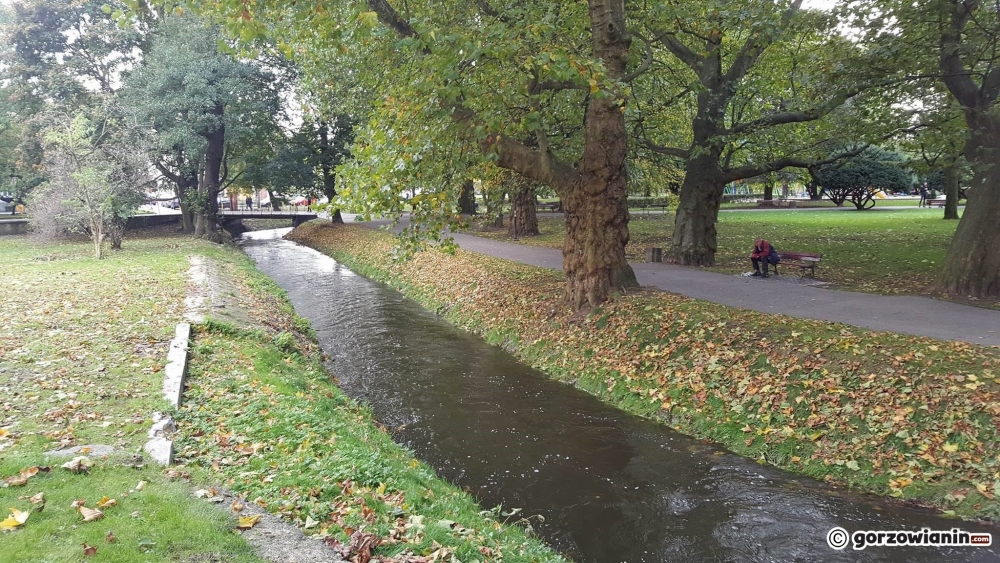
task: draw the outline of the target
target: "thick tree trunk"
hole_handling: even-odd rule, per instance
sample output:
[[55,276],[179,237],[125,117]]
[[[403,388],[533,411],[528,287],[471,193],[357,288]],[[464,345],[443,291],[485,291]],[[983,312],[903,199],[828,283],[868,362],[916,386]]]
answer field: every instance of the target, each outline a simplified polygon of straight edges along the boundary
[[204,172],[200,188],[203,196],[207,198],[207,203],[201,211],[196,221],[195,236],[204,236],[214,240],[219,229],[218,222],[218,197],[221,190],[221,175],[223,161],[225,154],[225,127],[221,120],[224,114],[224,106],[219,104],[211,111],[218,119],[218,126],[206,136],[207,142],[205,157]]
[[948,251],[939,280],[939,287],[945,292],[959,296],[993,297],[1000,296],[1000,223],[997,219],[1000,215],[1000,167],[990,166],[974,175],[973,188],[968,191],[968,202]]
[[[625,247],[629,238],[628,228],[626,156],[626,131],[624,113],[615,95],[590,96],[585,117],[584,152],[578,164],[576,180],[565,195],[560,193],[566,216],[566,236],[563,249],[563,265],[567,280],[567,298],[571,306],[578,310],[598,305],[608,299],[612,291],[638,286],[635,275],[626,258]],[[620,78],[624,76],[631,40],[625,26],[625,0],[588,0],[594,58],[604,61],[609,77]]]
[[625,256],[625,247],[628,241],[628,213],[624,195],[617,198],[598,189],[599,181],[594,181],[590,190],[584,189],[576,190],[564,201],[567,234],[563,246],[564,269],[567,274],[567,298],[575,309],[598,305],[607,299],[611,292],[637,286],[635,275]]
[[517,189],[513,194],[510,220],[508,226],[508,234],[513,237],[532,236],[537,236],[539,232],[536,211],[536,202],[535,193],[532,182],[520,176],[516,181]]
[[764,195],[763,197],[764,201],[773,201],[774,185],[773,181],[769,181],[764,183]]
[[958,210],[959,196],[960,168],[958,161],[951,164],[945,171],[945,194],[946,198],[944,212],[944,219],[949,220],[959,220]]
[[458,200],[459,212],[464,215],[475,215],[475,202],[474,185],[472,180],[466,180],[463,184]]
[[680,200],[677,209],[671,249],[668,255],[668,261],[678,264],[701,266],[714,266],[714,258],[717,248],[717,237],[716,224],[725,184],[723,173],[716,158],[708,153],[689,160],[686,167],[685,179],[681,189]]

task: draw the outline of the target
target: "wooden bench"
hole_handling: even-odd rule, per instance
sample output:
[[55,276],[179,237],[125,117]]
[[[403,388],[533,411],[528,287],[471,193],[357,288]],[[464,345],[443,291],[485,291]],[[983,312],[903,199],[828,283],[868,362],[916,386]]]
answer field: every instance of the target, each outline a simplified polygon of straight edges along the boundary
[[929,207],[931,205],[941,208],[945,207],[947,199],[933,199],[927,201]]
[[540,211],[557,212],[561,206],[561,202],[551,202],[547,203],[536,203],[536,211]]
[[800,275],[804,276],[807,269],[810,270],[812,277],[815,277],[815,268],[822,259],[822,253],[784,252],[779,251],[778,254],[780,260],[779,264],[772,265],[776,274],[778,274],[778,265],[794,266],[800,268]]

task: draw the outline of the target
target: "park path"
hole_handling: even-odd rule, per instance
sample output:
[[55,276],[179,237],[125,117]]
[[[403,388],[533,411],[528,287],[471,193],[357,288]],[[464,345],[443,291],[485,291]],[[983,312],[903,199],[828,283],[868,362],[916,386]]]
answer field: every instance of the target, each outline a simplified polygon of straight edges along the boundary
[[[771,277],[766,279],[745,277],[668,264],[631,262],[639,283],[689,297],[740,308],[801,318],[837,322],[870,329],[922,336],[943,340],[952,340],[987,346],[1000,346],[1000,311],[985,309],[922,297],[882,295],[830,289],[800,283],[797,275]],[[453,237],[462,249],[531,265],[562,270],[562,250],[504,242],[470,235],[454,233]],[[385,225],[388,221],[377,221],[364,224],[373,227]],[[345,216],[345,220],[352,221],[353,217]]]

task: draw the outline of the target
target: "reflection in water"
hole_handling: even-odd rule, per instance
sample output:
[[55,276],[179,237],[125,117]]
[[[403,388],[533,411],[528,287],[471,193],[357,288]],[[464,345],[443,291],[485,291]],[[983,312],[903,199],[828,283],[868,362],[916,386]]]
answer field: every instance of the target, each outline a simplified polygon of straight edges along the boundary
[[[531,522],[551,544],[578,560],[598,562],[681,561],[1000,561],[998,548],[871,548],[860,552],[831,550],[825,541],[827,530],[838,525],[848,530],[949,529],[956,524],[924,512],[837,491],[822,484],[762,466],[618,410],[570,386],[553,381],[473,335],[454,328],[391,289],[359,276],[316,251],[279,239],[288,230],[248,233],[244,248],[263,270],[288,292],[297,311],[310,320],[345,392],[369,404],[386,427],[399,429],[393,435],[447,479],[469,490],[487,506],[523,507],[525,515],[544,515],[544,522]],[[962,524],[965,529],[983,530],[981,526]]]

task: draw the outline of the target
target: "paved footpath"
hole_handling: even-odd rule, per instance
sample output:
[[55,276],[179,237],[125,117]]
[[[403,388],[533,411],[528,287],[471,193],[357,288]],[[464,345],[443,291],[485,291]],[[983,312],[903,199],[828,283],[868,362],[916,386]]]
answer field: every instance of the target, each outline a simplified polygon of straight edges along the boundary
[[[944,340],[954,340],[989,346],[1000,346],[1000,311],[985,309],[916,296],[896,296],[844,291],[799,284],[797,275],[772,277],[767,279],[742,277],[669,264],[632,262],[632,266],[641,285],[654,287],[698,299],[767,313],[782,314],[794,317],[837,322],[877,330],[924,336]],[[562,270],[562,250],[510,243],[463,234],[454,234],[454,239],[462,249],[536,266]]]

